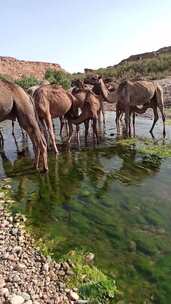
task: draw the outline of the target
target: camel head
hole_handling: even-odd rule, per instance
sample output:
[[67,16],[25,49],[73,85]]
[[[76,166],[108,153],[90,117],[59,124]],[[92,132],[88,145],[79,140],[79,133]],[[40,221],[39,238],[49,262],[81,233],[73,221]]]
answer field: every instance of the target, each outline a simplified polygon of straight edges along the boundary
[[94,93],[98,95],[101,95],[105,101],[108,101],[108,98],[109,92],[101,76],[99,76],[96,81],[93,89]]

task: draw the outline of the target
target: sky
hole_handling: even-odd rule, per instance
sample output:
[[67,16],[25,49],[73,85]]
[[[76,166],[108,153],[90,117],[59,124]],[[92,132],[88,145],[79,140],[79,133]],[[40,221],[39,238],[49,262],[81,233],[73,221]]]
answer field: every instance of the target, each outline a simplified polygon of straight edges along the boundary
[[11,56],[19,59],[59,63],[64,69],[70,72],[81,72],[86,68],[92,68],[94,69],[113,65],[133,54],[149,51],[156,50],[162,47],[171,45],[171,0],[146,0],[142,1],[134,0],[121,0],[119,1],[111,0],[18,0],[0,0],[0,56]]

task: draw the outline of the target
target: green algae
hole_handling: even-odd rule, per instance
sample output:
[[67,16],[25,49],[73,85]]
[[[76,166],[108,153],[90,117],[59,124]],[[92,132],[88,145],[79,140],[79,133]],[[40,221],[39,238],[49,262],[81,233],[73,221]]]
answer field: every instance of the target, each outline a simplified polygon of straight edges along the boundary
[[[60,156],[57,161],[52,157],[50,161],[50,169],[49,174],[42,176],[30,171],[29,175],[22,175],[22,160],[17,166],[17,176],[12,180],[14,195],[17,202],[13,207],[13,212],[21,212],[27,215],[28,220],[27,224],[30,232],[34,237],[38,246],[48,255],[52,255],[55,259],[68,258],[67,254],[71,251],[82,252],[95,252],[95,265],[86,268],[86,272],[92,271],[88,283],[83,286],[80,278],[81,274],[85,269],[80,256],[76,255],[78,260],[79,275],[75,276],[77,282],[72,281],[68,284],[77,284],[80,294],[83,298],[100,296],[99,303],[103,298],[111,303],[116,300],[108,296],[111,292],[111,282],[116,280],[118,289],[123,292],[124,303],[167,303],[167,296],[170,292],[170,283],[171,275],[168,270],[170,261],[168,257],[171,255],[171,231],[170,216],[171,210],[170,199],[171,195],[170,182],[171,167],[169,158],[164,160],[158,153],[150,153],[149,147],[155,145],[150,141],[142,142],[133,138],[133,142],[125,141],[120,141],[114,146],[82,151],[78,153],[66,153]],[[141,150],[143,146],[147,147],[148,153]],[[15,176],[15,170],[9,173]],[[164,271],[160,271],[160,264]],[[166,264],[162,263],[166,258]],[[162,283],[159,281],[162,276]]]
[[88,298],[90,303],[105,303],[103,304],[112,303],[116,303],[116,299],[119,294],[117,289],[116,284],[114,279],[106,275],[100,270],[95,266],[93,264],[89,264],[85,262],[86,253],[78,251],[72,251],[63,257],[63,261],[69,260],[74,266],[73,270],[74,274],[68,281],[68,286],[72,288],[77,287],[81,298],[87,300]]

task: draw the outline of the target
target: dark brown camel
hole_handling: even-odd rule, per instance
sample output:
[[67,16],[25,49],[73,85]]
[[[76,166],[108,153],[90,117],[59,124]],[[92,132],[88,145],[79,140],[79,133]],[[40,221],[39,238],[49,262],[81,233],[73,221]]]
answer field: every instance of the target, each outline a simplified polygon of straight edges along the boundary
[[44,137],[41,133],[33,104],[30,97],[28,96],[22,88],[17,85],[12,83],[5,80],[0,80],[0,122],[8,119],[13,120],[17,118],[20,126],[22,128],[27,132],[32,142],[35,154],[35,160],[36,168],[38,169],[40,161],[40,157],[42,157],[44,170],[48,170],[47,157],[47,148]]

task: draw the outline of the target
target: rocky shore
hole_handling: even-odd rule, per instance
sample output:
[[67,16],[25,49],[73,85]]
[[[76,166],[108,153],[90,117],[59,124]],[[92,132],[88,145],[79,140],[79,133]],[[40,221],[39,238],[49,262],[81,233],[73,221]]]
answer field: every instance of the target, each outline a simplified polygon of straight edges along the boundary
[[70,261],[61,263],[58,263],[54,261],[49,257],[44,256],[35,248],[32,240],[26,232],[24,228],[24,217],[18,214],[12,216],[8,210],[13,201],[9,198],[8,193],[10,189],[10,185],[6,183],[1,185],[0,194],[0,303],[13,304],[61,304],[84,303],[79,298],[76,289],[67,289],[66,284],[68,276],[72,276],[74,265]]

